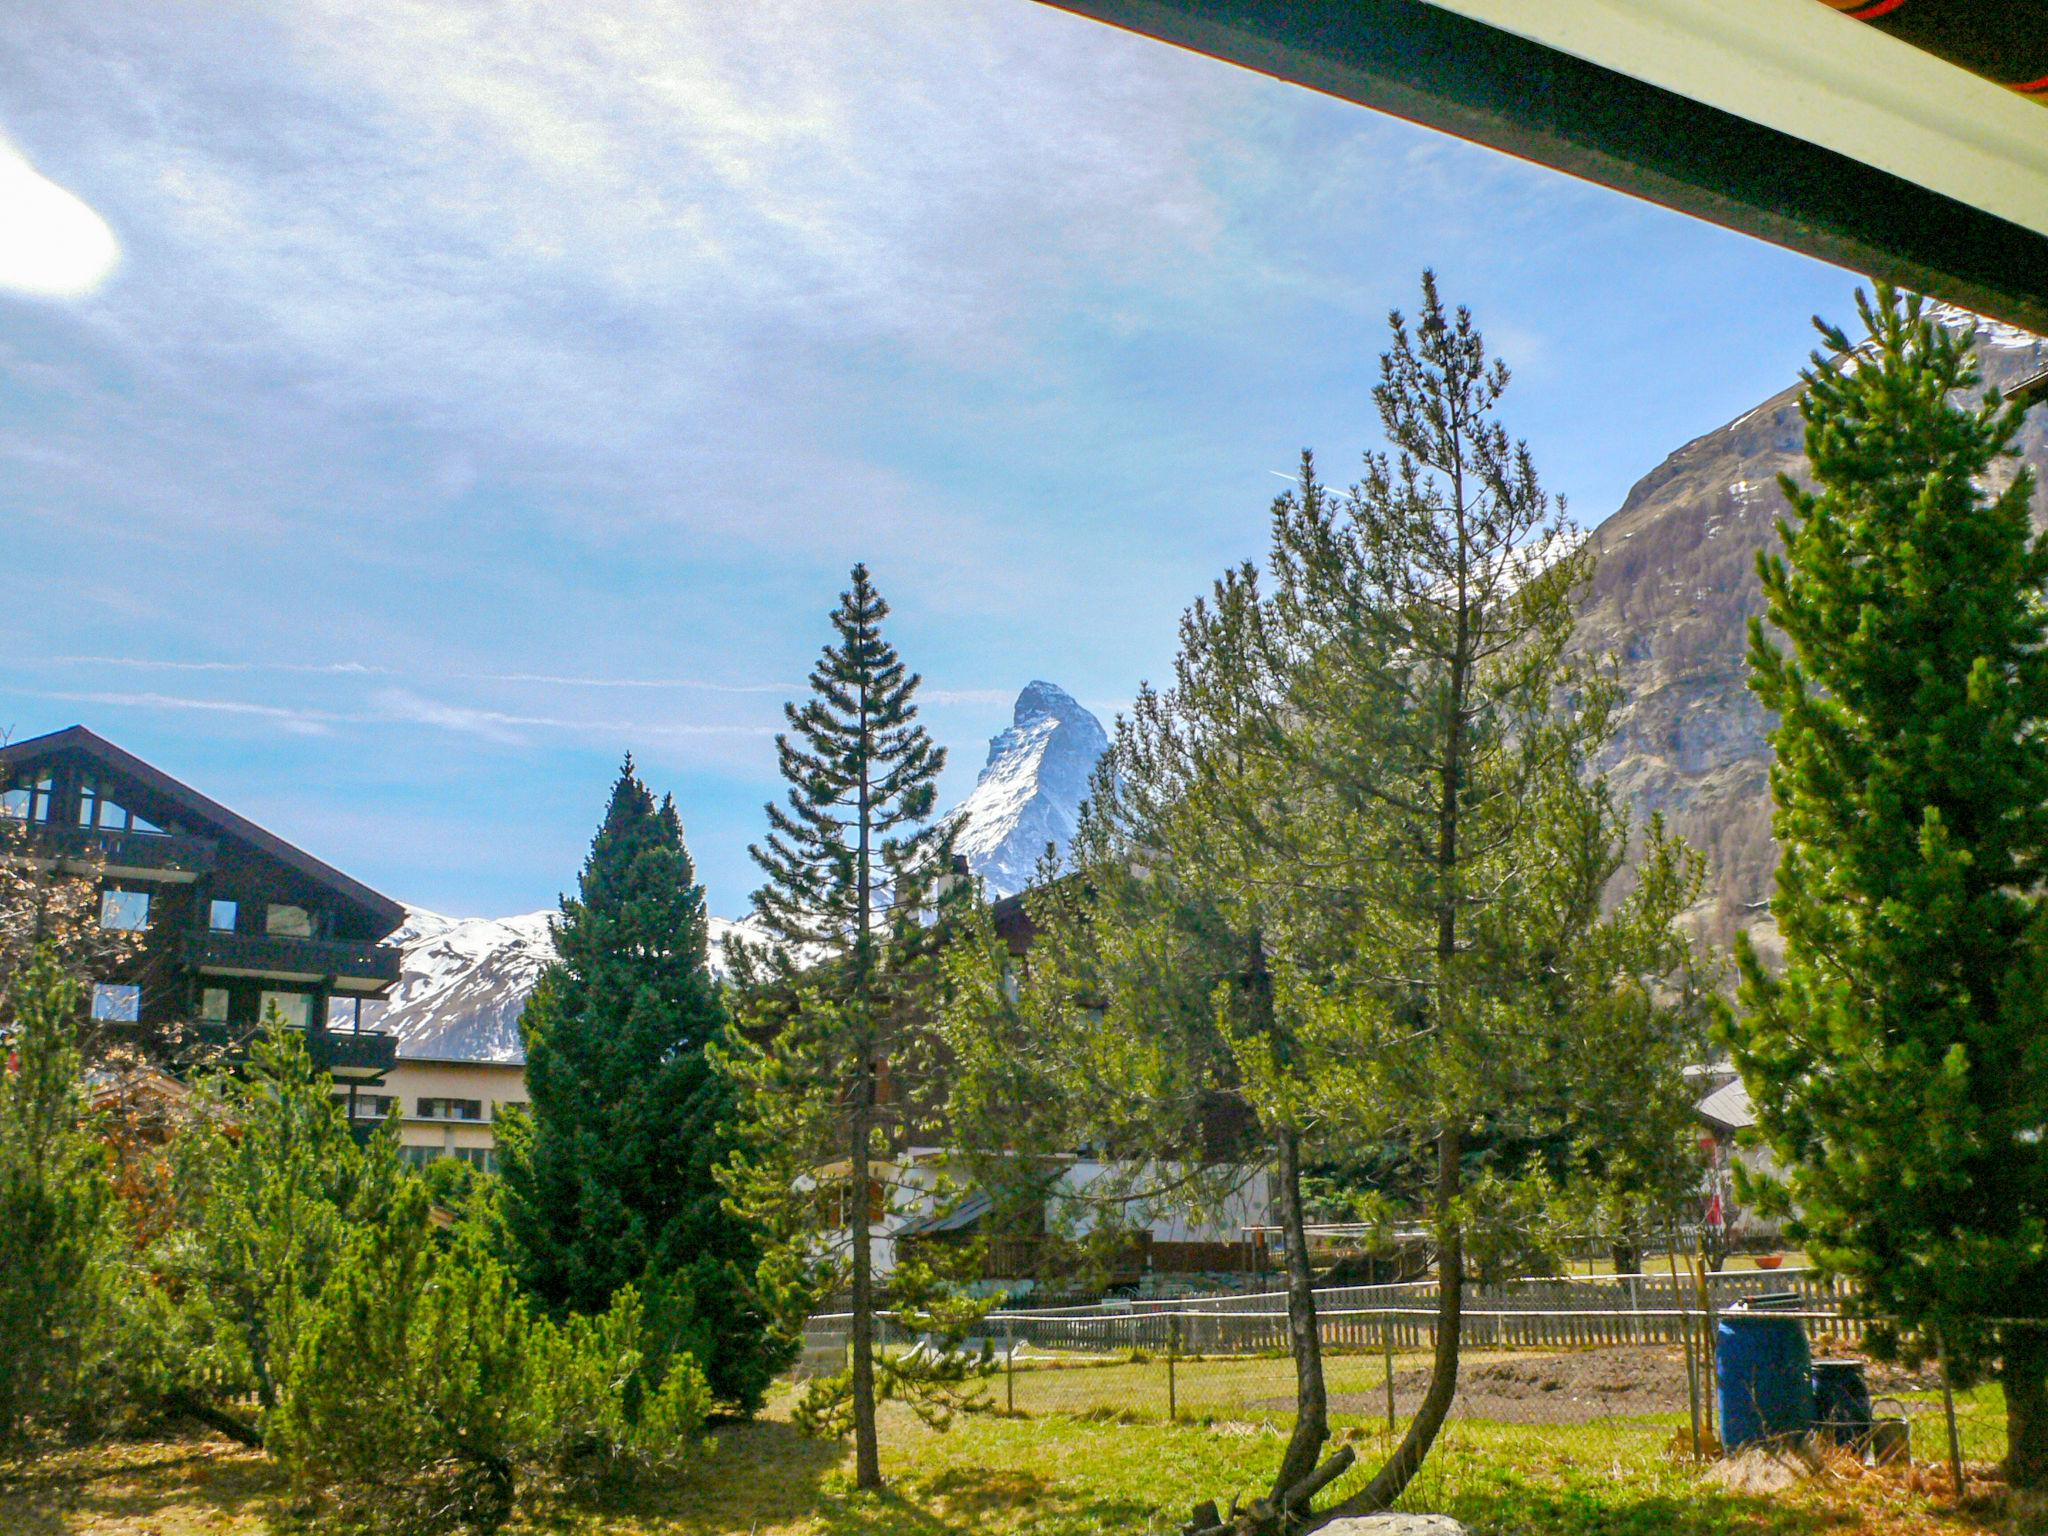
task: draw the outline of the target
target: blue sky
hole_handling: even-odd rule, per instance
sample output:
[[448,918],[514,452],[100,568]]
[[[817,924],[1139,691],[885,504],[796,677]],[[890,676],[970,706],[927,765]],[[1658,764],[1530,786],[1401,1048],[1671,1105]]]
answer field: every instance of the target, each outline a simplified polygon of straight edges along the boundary
[[803,677],[849,565],[864,557],[895,608],[898,645],[927,678],[927,722],[952,751],[946,799],[963,795],[1022,683],[1047,677],[1108,715],[1169,663],[1177,613],[1224,565],[1260,551],[1266,505],[1305,444],[1341,479],[1376,437],[1368,396],[1389,306],[1409,305],[1427,263],[1516,371],[1507,415],[1581,522],[1598,523],[1664,454],[1786,385],[1810,346],[1809,314],[1849,312],[1850,275],[1394,120],[1018,0],[492,6],[384,0],[266,6],[100,0],[17,9],[0,32],[0,563],[0,725],[19,737],[82,721],[395,897],[462,915],[532,910],[570,884],[622,752],[677,798],[716,912],[745,910],[781,701]]

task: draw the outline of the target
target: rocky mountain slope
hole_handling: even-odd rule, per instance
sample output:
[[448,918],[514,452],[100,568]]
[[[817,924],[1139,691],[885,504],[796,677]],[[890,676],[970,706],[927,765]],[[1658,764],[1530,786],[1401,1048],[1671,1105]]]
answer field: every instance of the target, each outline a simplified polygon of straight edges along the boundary
[[1023,890],[1049,843],[1064,850],[1074,831],[1076,816],[1087,793],[1089,777],[1109,741],[1099,720],[1061,688],[1044,681],[1033,681],[1018,694],[1010,726],[991,740],[987,761],[972,792],[952,814],[963,822],[956,846],[994,899]]
[[[553,909],[503,918],[450,918],[419,908],[408,908],[407,921],[391,938],[403,950],[401,981],[385,1003],[365,1009],[365,1019],[397,1034],[401,1057],[512,1062],[524,1060],[517,1023],[526,999],[542,970],[556,958],[550,928]],[[735,932],[754,936],[745,924],[712,917],[710,946],[713,971],[722,971],[724,945]]]
[[[1616,656],[1625,696],[1616,740],[1604,766],[1640,812],[1659,810],[1710,862],[1709,889],[1696,917],[1705,936],[1723,942],[1737,929],[1763,923],[1776,856],[1770,833],[1768,720],[1746,685],[1747,621],[1762,610],[1754,558],[1759,547],[1778,548],[1775,523],[1787,511],[1776,477],[1804,467],[1796,385],[1726,425],[1678,449],[1634,486],[1621,508],[1594,531],[1600,565],[1582,605],[1580,642],[1592,651]],[[1978,321],[1981,363],[1988,382],[2006,387],[2048,367],[2048,342],[2008,327]],[[2036,412],[2023,439],[2024,457],[2048,479],[2048,413]],[[1974,317],[1943,309],[1948,324],[1967,325]],[[2036,521],[2048,521],[2048,493],[2042,494]]]

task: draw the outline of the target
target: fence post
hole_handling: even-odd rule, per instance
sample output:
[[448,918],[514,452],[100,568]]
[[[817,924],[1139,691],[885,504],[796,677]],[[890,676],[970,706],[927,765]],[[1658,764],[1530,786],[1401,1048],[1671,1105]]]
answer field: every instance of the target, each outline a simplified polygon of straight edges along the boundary
[[1935,1334],[1941,1381],[1949,1460],[1954,1496],[1960,1501],[1964,1491],[1964,1473],[1959,1433],[1947,1353],[1941,1331],[1937,1327]]
[[1385,1397],[1388,1432],[1390,1437],[1395,1433],[1396,1419],[1393,1355],[1393,1312],[1389,1310],[1383,1312],[1381,1329],[1385,1375]]
[[1181,1331],[1181,1317],[1177,1312],[1171,1316],[1167,1352],[1168,1398],[1169,1422],[1177,1420],[1177,1357],[1179,1350]]
[[1005,1357],[1006,1411],[1010,1415],[1015,1415],[1014,1386],[1014,1359],[1017,1343],[1014,1334],[1008,1339]]

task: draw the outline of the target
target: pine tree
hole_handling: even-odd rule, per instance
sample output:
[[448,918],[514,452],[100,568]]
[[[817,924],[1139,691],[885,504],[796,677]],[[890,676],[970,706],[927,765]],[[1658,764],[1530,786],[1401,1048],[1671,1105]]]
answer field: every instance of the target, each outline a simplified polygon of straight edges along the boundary
[[111,1268],[112,1192],[105,1173],[105,1149],[91,1131],[75,1039],[84,1010],[81,985],[66,975],[52,945],[32,953],[14,983],[12,1020],[0,1056],[0,1361],[0,1442],[12,1438],[30,1419],[59,1424],[82,1407],[82,1385],[109,1336],[105,1324]]
[[875,1286],[872,1230],[891,1198],[878,1162],[918,1119],[930,1034],[937,908],[965,896],[951,881],[952,832],[932,815],[944,754],[915,718],[919,682],[881,632],[890,610],[860,564],[830,619],[836,635],[810,674],[810,698],[784,706],[789,730],[776,740],[787,800],[767,807],[770,832],[751,852],[766,878],[754,898],[757,921],[775,943],[759,951],[740,947],[736,969],[749,996],[746,1030],[736,1032],[727,1063],[746,1103],[747,1143],[727,1173],[736,1201],[775,1227],[779,1245],[772,1271],[821,1289],[844,1277],[852,1299],[851,1363],[845,1377],[821,1386],[825,1398],[844,1392],[850,1415],[821,1399],[807,1413],[812,1422],[835,1428],[850,1418],[860,1488],[881,1486],[875,1424],[878,1390],[916,1399],[950,1394],[967,1383],[951,1365],[906,1358],[878,1361],[874,1347]]
[[621,1286],[638,1286],[668,1353],[694,1354],[719,1399],[747,1413],[757,1409],[773,1376],[792,1355],[791,1336],[772,1328],[753,1281],[761,1258],[753,1230],[726,1210],[713,1170],[729,1151],[731,1090],[706,1053],[724,1030],[723,1006],[708,964],[709,919],[672,799],[657,802],[626,759],[572,899],[564,897],[555,931],[558,960],[544,972],[522,1015],[530,1109],[510,1126],[506,1149],[507,1219],[522,1281],[556,1311],[602,1314]]
[[[994,984],[962,970],[954,1019],[981,1005],[957,1042],[966,1081],[980,1106],[1008,1098],[1069,1107],[1098,1145],[1201,1146],[1200,1106],[1220,1090],[1245,1106],[1272,1155],[1289,1242],[1289,1328],[1298,1384],[1296,1425],[1255,1526],[1286,1529],[1300,1514],[1278,1498],[1312,1468],[1328,1431],[1314,1303],[1305,1255],[1303,1170],[1315,1161],[1388,1151],[1431,1167],[1420,1211],[1438,1239],[1439,1309],[1431,1383],[1404,1438],[1341,1513],[1381,1509],[1398,1497],[1428,1454],[1456,1394],[1465,1272],[1552,1175],[1542,1145],[1556,1141],[1581,1154],[1566,1165],[1674,1164],[1688,1106],[1611,1065],[1630,1055],[1668,1065],[1684,1028],[1662,1001],[1664,979],[1690,970],[1690,952],[1670,924],[1698,887],[1697,861],[1653,826],[1642,844],[1636,889],[1610,908],[1606,891],[1630,847],[1628,817],[1591,768],[1608,732],[1613,686],[1572,656],[1573,598],[1591,563],[1494,413],[1507,382],[1464,311],[1447,312],[1428,276],[1415,330],[1396,316],[1375,397],[1394,457],[1368,457],[1365,478],[1346,495],[1329,492],[1305,454],[1298,486],[1273,506],[1268,571],[1233,570],[1184,619],[1172,688],[1142,692],[1102,768],[1077,843],[1076,879],[1038,896],[1028,975]],[[1525,1149],[1508,1170],[1470,1179],[1468,1153]],[[1599,1118],[1559,1114],[1598,1086],[1616,1091]],[[1603,1127],[1640,1119],[1626,1146]]]
[[1777,718],[1771,779],[1780,862],[1772,910],[1785,941],[1784,974],[1772,977],[1746,939],[1738,945],[1741,1008],[1730,1037],[1764,1136],[1788,1170],[1792,1228],[1821,1267],[1856,1279],[1859,1307],[1890,1324],[1877,1339],[1919,1358],[1939,1350],[1959,1376],[1995,1369],[2007,1394],[2010,1481],[2048,1486],[2048,1030],[2042,1013],[2048,944],[2048,540],[2031,532],[2032,474],[2009,469],[2024,408],[1980,389],[1972,342],[1881,285],[1875,303],[1857,296],[1868,340],[1852,350],[1840,329],[1821,327],[1835,358],[1815,354],[1801,408],[1814,490],[1783,480],[1793,516],[1780,524],[1784,556],[1759,558],[1768,621],[1788,642],[1789,654],[1752,620],[1752,688]]

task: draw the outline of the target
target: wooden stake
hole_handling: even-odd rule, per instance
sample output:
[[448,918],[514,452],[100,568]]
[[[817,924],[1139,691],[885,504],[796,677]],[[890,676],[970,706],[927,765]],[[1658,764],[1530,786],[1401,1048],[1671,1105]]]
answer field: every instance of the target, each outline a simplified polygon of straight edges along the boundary
[[1390,1438],[1396,1431],[1396,1417],[1393,1356],[1393,1312],[1383,1312],[1382,1327],[1383,1353],[1385,1372],[1385,1392],[1387,1427]]
[[1937,1327],[1935,1334],[1940,1372],[1952,1484],[1955,1497],[1960,1500],[1964,1491],[1964,1472],[1959,1433],[1946,1348],[1940,1331]]
[[1683,1306],[1684,1298],[1676,1264],[1676,1232],[1667,1227],[1667,1262],[1672,1279],[1674,1305],[1680,1310],[1680,1331],[1684,1343],[1692,1440],[1692,1452],[1695,1458],[1704,1457],[1704,1441],[1702,1435],[1700,1380],[1691,1320]]

